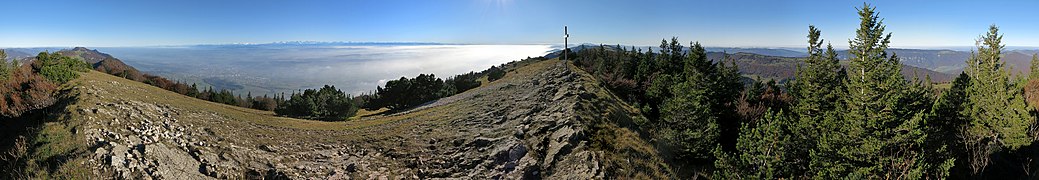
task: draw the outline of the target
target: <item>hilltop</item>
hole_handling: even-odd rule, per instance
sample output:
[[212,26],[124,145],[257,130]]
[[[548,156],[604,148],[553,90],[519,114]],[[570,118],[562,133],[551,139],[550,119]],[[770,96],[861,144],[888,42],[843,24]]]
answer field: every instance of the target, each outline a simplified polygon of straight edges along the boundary
[[124,74],[124,76],[131,76],[130,79],[143,79],[144,74],[132,66],[126,64],[121,60],[110,55],[94,50],[89,49],[82,47],[77,47],[70,49],[63,49],[54,53],[71,57],[76,57],[84,61],[90,65],[92,69],[111,74]]
[[364,117],[344,122],[324,122],[278,117],[269,112],[236,107],[195,99],[141,83],[94,71],[85,73],[65,87],[61,104],[46,115],[58,120],[46,123],[37,137],[48,137],[34,151],[45,149],[38,157],[46,160],[51,176],[95,177],[136,179],[167,178],[205,179],[210,178],[333,178],[463,178],[467,179],[518,178],[594,179],[623,177],[660,179],[670,177],[672,173],[657,150],[636,131],[625,127],[644,118],[606,90],[593,77],[564,61],[547,60],[520,64],[501,80],[437,101],[411,111],[388,115]]

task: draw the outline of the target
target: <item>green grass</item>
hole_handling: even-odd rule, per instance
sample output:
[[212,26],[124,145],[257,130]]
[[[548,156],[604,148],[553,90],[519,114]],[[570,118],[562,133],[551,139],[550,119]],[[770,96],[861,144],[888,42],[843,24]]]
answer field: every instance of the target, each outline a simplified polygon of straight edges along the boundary
[[657,150],[642,133],[646,133],[641,127],[640,122],[646,122],[645,117],[641,115],[639,110],[623,101],[618,97],[610,92],[598,81],[589,74],[576,67],[571,63],[567,63],[582,79],[583,84],[591,93],[595,94],[595,98],[580,101],[578,114],[581,118],[588,121],[587,128],[592,131],[591,141],[593,148],[604,152],[606,172],[609,172],[612,176],[633,179],[673,179],[675,174],[666,161],[661,156]]
[[[89,168],[83,164],[86,158],[94,152],[87,152],[86,138],[80,132],[85,121],[72,113],[77,106],[68,104],[73,96],[59,96],[61,100],[51,107],[50,111],[43,115],[41,119],[26,119],[30,121],[43,121],[39,126],[31,127],[29,143],[23,156],[25,160],[22,175],[39,179],[75,179],[79,177],[91,177]],[[60,87],[59,91],[67,91],[76,84],[71,83]]]

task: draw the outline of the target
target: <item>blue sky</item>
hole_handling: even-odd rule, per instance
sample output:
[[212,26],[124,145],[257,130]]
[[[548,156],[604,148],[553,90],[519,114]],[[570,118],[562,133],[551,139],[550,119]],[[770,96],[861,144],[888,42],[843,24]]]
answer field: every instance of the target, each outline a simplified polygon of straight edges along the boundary
[[[554,0],[371,0],[317,1],[287,0],[223,1],[219,0],[151,1],[117,0],[93,1],[66,1],[37,0],[5,2],[1,15],[5,21],[0,28],[0,47],[79,46],[93,47],[241,43],[260,43],[284,41],[432,42],[486,44],[535,44],[560,43],[562,25],[570,26],[571,41],[614,44],[655,45],[663,38],[677,36],[683,41],[699,41],[708,46],[765,47],[800,47],[805,45],[807,26],[812,23],[823,31],[823,37],[839,47],[846,46],[859,22],[854,8],[862,5],[862,1],[782,1],[776,0],[676,1]],[[991,24],[1000,25],[1007,46],[1039,46],[1039,2],[1035,1],[868,1],[876,6],[893,36],[893,47],[972,46],[976,38]]]

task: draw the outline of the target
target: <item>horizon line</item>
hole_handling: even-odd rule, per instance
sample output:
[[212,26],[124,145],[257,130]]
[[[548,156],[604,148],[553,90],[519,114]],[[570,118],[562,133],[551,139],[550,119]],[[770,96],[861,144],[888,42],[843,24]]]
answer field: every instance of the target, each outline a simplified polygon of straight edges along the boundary
[[[23,49],[36,48],[71,48],[80,47],[103,48],[137,48],[160,47],[178,47],[201,46],[252,46],[275,45],[312,45],[335,44],[361,45],[370,44],[403,45],[544,45],[559,46],[564,43],[453,43],[418,41],[324,41],[302,40],[300,41],[248,42],[217,43],[181,44],[151,45],[124,45],[102,46],[66,45],[25,46],[0,46],[0,49],[6,49],[19,48]],[[738,45],[734,46],[703,46],[706,48],[737,48],[778,49],[785,49],[804,48],[808,45]],[[918,49],[941,50],[945,48],[951,48],[960,49],[977,47],[973,45],[910,45],[908,46],[894,46],[888,47],[894,49]],[[620,45],[630,47],[655,47],[659,45],[622,44],[612,43],[608,44],[602,43],[597,43],[586,42],[582,43],[571,43],[567,46],[574,47],[584,45],[602,45],[611,46]],[[1030,45],[1014,46],[1006,45],[1007,49],[1025,49],[1030,48],[1039,50],[1039,45]],[[847,46],[832,46],[836,49],[847,49]],[[955,50],[953,49],[944,49],[947,50]]]

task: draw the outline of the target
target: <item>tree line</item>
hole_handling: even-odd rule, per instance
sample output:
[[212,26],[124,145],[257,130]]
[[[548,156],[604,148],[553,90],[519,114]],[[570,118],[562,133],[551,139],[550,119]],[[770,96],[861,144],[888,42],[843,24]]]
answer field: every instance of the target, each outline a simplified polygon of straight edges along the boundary
[[[456,75],[445,80],[438,78],[433,74],[421,74],[413,78],[401,77],[400,79],[388,81],[384,86],[379,86],[374,93],[364,95],[360,96],[364,99],[363,108],[369,110],[375,110],[383,108],[387,108],[394,112],[408,109],[445,97],[451,96],[480,86],[481,82],[478,80],[482,77],[486,77],[488,82],[492,82],[502,78],[507,73],[502,66],[493,66],[481,72],[472,72]],[[528,57],[527,60],[543,60],[543,57],[533,58]]]
[[781,178],[860,179],[894,179],[995,178],[1024,179],[1037,178],[1039,152],[1036,119],[1039,112],[1036,108],[1039,95],[1039,58],[1033,57],[1032,76],[1012,78],[1000,55],[1004,48],[999,28],[994,25],[981,37],[964,70],[948,89],[933,87],[929,80],[906,80],[901,73],[901,58],[888,51],[891,35],[873,7],[867,4],[858,9],[860,24],[849,44],[849,67],[841,67],[835,50],[821,38],[821,30],[809,25],[807,38],[809,55],[797,69],[795,78],[784,84],[757,81],[744,86],[736,66],[728,59],[708,60],[702,46],[695,42],[684,48],[676,38],[662,40],[658,50],[602,46],[577,52],[573,63],[603,81],[607,88],[641,110],[649,121],[636,124],[672,162],[682,177],[709,177],[725,179],[777,179]]
[[328,121],[343,121],[357,113],[358,107],[351,96],[337,89],[333,86],[326,85],[319,89],[309,89],[305,90],[300,93],[292,93],[289,99],[278,104],[274,112],[280,115],[295,117],[300,118],[316,119]]
[[446,97],[481,86],[480,78],[486,76],[490,82],[499,79],[507,73],[496,65],[488,69],[480,72],[472,72],[456,75],[445,80],[438,78],[433,74],[420,74],[413,78],[402,77],[396,80],[390,80],[383,86],[377,87],[375,92],[354,97],[339,90],[332,86],[327,85],[319,89],[310,89],[292,93],[289,98],[281,97],[274,97],[277,107],[273,111],[279,115],[301,118],[335,121],[346,120],[354,115],[361,108],[371,111],[386,108],[391,112],[397,112],[415,107],[441,98]]

